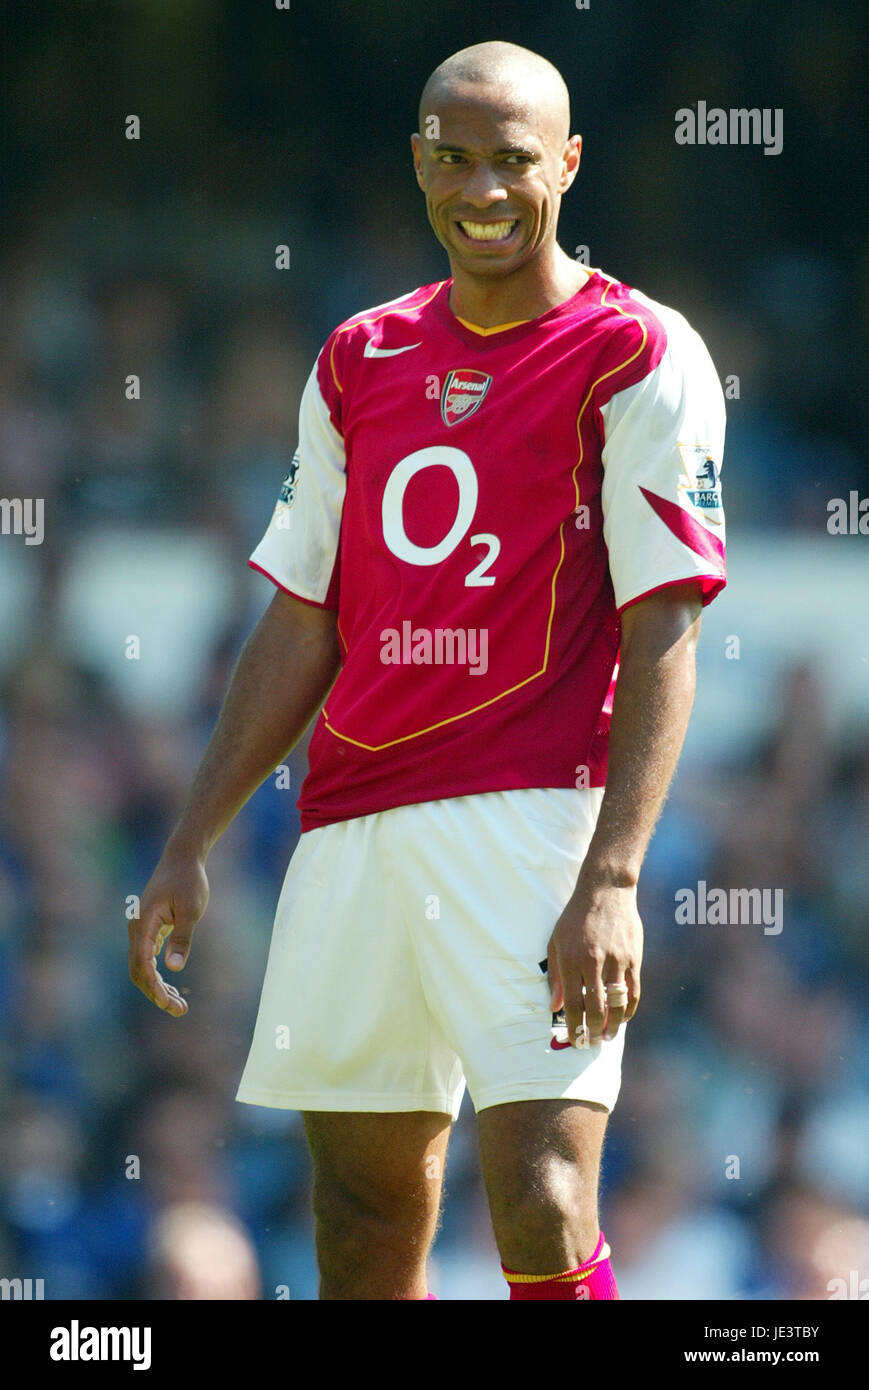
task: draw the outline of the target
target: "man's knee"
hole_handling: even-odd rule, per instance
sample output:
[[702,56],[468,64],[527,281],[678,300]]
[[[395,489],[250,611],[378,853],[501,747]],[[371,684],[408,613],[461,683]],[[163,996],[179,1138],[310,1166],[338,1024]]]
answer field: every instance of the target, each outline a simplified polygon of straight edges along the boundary
[[493,1224],[504,1264],[524,1272],[549,1272],[573,1267],[592,1256],[598,1236],[598,1191],[600,1156],[607,1112],[585,1103],[540,1101],[509,1105],[483,1112],[480,1129],[482,1155]]
[[585,1244],[590,1241],[593,1245],[597,1235],[597,1206],[598,1176],[596,1168],[553,1159],[538,1164],[533,1174],[526,1171],[524,1183],[520,1174],[516,1183],[500,1193],[496,1223],[500,1236],[511,1245],[535,1250],[548,1243],[560,1232]]

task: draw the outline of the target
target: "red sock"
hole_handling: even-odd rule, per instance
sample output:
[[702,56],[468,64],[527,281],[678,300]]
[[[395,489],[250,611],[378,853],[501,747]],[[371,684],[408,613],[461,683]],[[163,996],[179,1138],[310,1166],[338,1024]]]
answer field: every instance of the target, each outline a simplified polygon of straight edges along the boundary
[[510,1300],[568,1300],[572,1301],[585,1300],[596,1301],[619,1300],[620,1296],[610,1263],[610,1249],[602,1231],[594,1252],[588,1261],[574,1269],[553,1275],[528,1275],[507,1269],[502,1263],[501,1267],[510,1287]]

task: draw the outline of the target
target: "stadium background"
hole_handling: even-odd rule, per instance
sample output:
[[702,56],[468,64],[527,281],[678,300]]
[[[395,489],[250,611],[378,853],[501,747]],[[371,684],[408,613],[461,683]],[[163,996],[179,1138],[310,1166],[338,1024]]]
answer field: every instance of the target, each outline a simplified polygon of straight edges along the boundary
[[[561,245],[683,312],[706,338],[721,377],[739,376],[739,398],[730,400],[724,476],[732,583],[704,618],[698,698],[683,762],[644,871],[640,899],[647,935],[643,1005],[628,1034],[624,1088],[608,1132],[602,1216],[626,1298],[821,1298],[867,1274],[868,1043],[865,988],[869,883],[869,649],[865,538],[827,532],[828,499],[869,494],[862,357],[869,300],[865,212],[852,174],[864,127],[858,12],[796,0],[685,4],[461,3],[266,3],[80,3],[6,10],[0,354],[0,496],[45,499],[44,544],[0,535],[0,1276],[44,1278],[46,1298],[316,1297],[308,1164],[297,1115],[237,1105],[232,1099],[251,1031],[279,883],[295,840],[304,748],[292,758],[290,792],[267,781],[211,856],[212,901],[183,978],[193,1008],[184,1022],[170,1022],[127,981],[125,899],[144,888],[212,725],[239,645],[272,593],[244,562],[264,528],[295,442],[299,390],[323,338],[342,317],[449,273],[412,178],[408,138],[422,81],[447,53],[482,38],[505,37],[542,51],[565,72],[585,150],[579,180],[562,208]],[[448,1158],[444,1220],[432,1257],[431,1287],[445,1299],[505,1298],[477,1167],[473,1114],[467,1101]],[[675,145],[674,111],[702,98],[710,105],[783,108],[784,151]],[[784,929],[676,925],[674,893],[698,884],[784,889]],[[124,398],[127,374],[141,376],[141,402]],[[275,270],[275,245],[290,245],[291,270]],[[127,115],[140,116],[141,140],[124,138]]]

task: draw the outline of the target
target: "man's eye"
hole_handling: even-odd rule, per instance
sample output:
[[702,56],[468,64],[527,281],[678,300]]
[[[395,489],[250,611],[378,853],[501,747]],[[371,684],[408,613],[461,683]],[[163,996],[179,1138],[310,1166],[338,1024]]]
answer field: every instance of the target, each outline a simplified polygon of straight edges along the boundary
[[448,153],[441,156],[441,163],[463,162],[463,156],[453,153]]
[[523,164],[526,164],[530,162],[530,156],[522,154],[512,154],[505,157],[505,162],[515,162]]

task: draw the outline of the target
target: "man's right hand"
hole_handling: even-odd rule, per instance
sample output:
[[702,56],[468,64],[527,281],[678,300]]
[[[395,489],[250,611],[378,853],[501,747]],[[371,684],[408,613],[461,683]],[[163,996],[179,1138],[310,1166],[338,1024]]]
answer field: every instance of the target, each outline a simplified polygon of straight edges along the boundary
[[194,928],[205,912],[209,899],[209,887],[203,862],[195,855],[169,855],[167,851],[161,859],[141,897],[139,918],[128,922],[130,949],[130,979],[155,1005],[174,1017],[182,1017],[188,1010],[188,1005],[174,985],[165,982],[156,967],[156,959],[165,941],[169,942],[164,959],[167,968],[177,971],[182,969],[188,957]]
[[165,964],[170,971],[181,970],[186,961],[194,928],[204,914],[210,897],[204,862],[212,846],[270,772],[289,755],[323,703],[342,665],[336,610],[316,607],[281,590],[277,592],[241,651],[219,718],[196,774],[181,821],[171,835],[159,863],[142,895],[138,920],[129,922],[131,980],[158,1008],[177,1018],[187,1013],[187,1005],[176,988],[162,979],[154,962],[168,937]]

